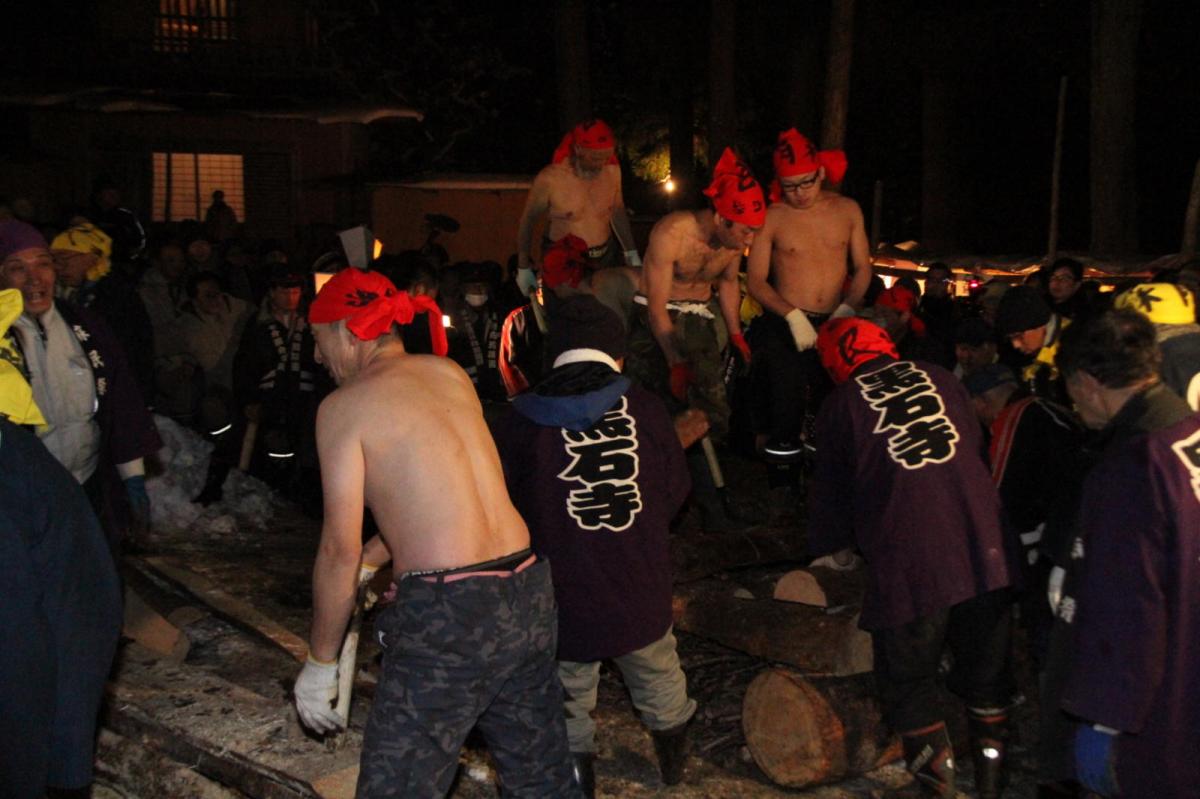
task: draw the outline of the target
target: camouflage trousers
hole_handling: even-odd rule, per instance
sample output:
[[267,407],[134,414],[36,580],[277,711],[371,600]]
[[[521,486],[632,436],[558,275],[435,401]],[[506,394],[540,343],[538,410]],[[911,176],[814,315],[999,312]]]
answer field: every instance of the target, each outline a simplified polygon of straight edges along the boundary
[[468,733],[478,724],[497,768],[503,797],[577,797],[578,791],[573,782],[563,712],[563,693],[554,658],[557,644],[556,610],[548,562],[541,561],[520,572],[440,582],[413,576],[400,580],[395,603],[381,613],[375,629],[384,648],[383,669],[365,732],[356,797],[361,799],[441,797],[447,794],[456,771],[460,750]]
[[724,439],[728,431],[730,408],[724,378],[724,362],[722,351],[727,340],[718,305],[714,299],[707,303],[715,318],[708,319],[698,314],[668,310],[674,326],[674,345],[692,371],[692,381],[689,386],[686,404],[680,402],[671,394],[669,381],[670,369],[650,326],[646,306],[634,304],[631,321],[625,375],[663,399],[673,416],[690,407],[702,410],[708,415],[712,437],[719,441]]

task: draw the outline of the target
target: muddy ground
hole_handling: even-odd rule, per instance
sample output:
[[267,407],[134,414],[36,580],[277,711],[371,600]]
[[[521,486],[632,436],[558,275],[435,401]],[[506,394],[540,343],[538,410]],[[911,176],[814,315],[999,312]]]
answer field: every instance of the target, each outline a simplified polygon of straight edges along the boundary
[[[838,783],[796,791],[775,786],[757,767],[745,746],[741,725],[741,700],[747,683],[767,664],[701,637],[680,632],[677,637],[692,696],[701,704],[693,728],[694,748],[683,784],[669,788],[660,784],[650,736],[637,719],[616,669],[603,669],[597,718],[600,755],[596,764],[598,795],[614,797],[819,797],[823,799],[882,796],[886,789],[908,781],[898,764]],[[378,665],[378,652],[366,623],[360,651],[361,673],[347,741],[339,752],[298,732],[287,692],[299,666],[294,657],[251,630],[207,609],[177,586],[163,580],[149,590],[151,604],[197,606],[201,612],[183,615],[190,649],[184,662],[172,670],[153,660],[136,644],[123,642],[121,662],[114,674],[114,685],[143,686],[148,672],[157,669],[157,691],[182,695],[199,674],[221,682],[210,694],[228,694],[216,712],[198,700],[195,718],[177,697],[163,714],[172,726],[196,735],[220,734],[221,724],[251,703],[263,717],[253,731],[263,740],[236,743],[279,770],[308,778],[316,762],[345,765],[354,761],[368,707],[372,676]],[[168,556],[256,608],[298,636],[307,637],[311,599],[309,577],[320,524],[281,502],[268,530],[226,524],[207,528],[202,520],[184,530],[158,530],[135,556]],[[235,791],[208,773],[199,756],[193,763],[165,753],[152,738],[114,734],[115,722],[101,735],[96,792],[97,797],[240,797],[254,794]],[[451,796],[463,799],[497,796],[483,743],[470,739]],[[1018,709],[1019,732],[1014,783],[1007,796],[1034,795],[1026,748],[1034,736],[1035,709],[1029,701]],[[743,505],[762,507],[766,496],[755,487],[766,484],[758,464],[729,457],[727,472]],[[960,759],[962,796],[970,796],[969,763]],[[687,516],[675,535],[695,535],[695,519]],[[1023,670],[1025,695],[1035,696]],[[737,583],[740,572],[733,570],[723,576]],[[761,568],[752,582],[761,584]]]

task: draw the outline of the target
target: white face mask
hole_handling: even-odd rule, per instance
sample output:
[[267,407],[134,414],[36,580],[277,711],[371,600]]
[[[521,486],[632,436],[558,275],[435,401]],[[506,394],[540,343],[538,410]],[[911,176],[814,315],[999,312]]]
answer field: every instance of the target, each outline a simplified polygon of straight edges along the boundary
[[482,306],[488,302],[488,293],[466,293],[464,296],[465,301],[472,307],[477,308]]

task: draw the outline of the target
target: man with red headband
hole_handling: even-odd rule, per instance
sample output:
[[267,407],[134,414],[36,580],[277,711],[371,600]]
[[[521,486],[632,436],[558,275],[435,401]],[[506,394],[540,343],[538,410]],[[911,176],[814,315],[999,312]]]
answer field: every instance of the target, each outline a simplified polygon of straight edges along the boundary
[[808,549],[813,556],[857,548],[867,563],[868,585],[859,625],[873,637],[875,674],[887,721],[901,737],[906,763],[916,782],[896,796],[955,797],[955,768],[949,739],[937,699],[938,672],[944,645],[950,645],[955,663],[946,685],[967,704],[977,797],[997,799],[1003,790],[1008,708],[1015,690],[1010,669],[1011,584],[1015,573],[1015,551],[1001,530],[999,498],[981,454],[981,432],[965,389],[949,371],[927,362],[902,360],[885,330],[861,318],[838,318],[822,324],[817,341],[819,357],[836,386],[823,402],[815,424],[819,441],[808,501]]
[[542,169],[535,178],[522,215],[518,233],[518,285],[527,297],[536,285],[533,251],[534,227],[542,217],[547,217],[542,239],[542,250],[570,233],[580,238],[587,244],[587,258],[594,267],[618,266],[623,262],[617,251],[619,246],[624,252],[623,261],[631,266],[641,266],[622,196],[620,167],[615,155],[615,140],[611,128],[601,120],[589,120],[581,123],[566,135],[553,155],[552,163]]
[[[330,732],[347,723],[331,706],[338,693],[337,658],[359,583],[390,559],[394,565],[397,598],[376,620],[376,632],[384,649],[383,670],[365,732],[357,797],[445,795],[452,781],[463,739],[477,724],[489,744],[505,795],[525,797],[571,796],[574,792],[555,658],[556,620],[549,566],[531,553],[529,532],[508,497],[496,449],[469,377],[448,357],[406,354],[395,323],[410,323],[416,311],[428,310],[435,353],[447,351],[440,312],[429,297],[409,297],[380,275],[349,267],[336,274],[320,291],[309,312],[319,358],[340,386],[322,402],[317,419],[317,445],[321,463],[325,514],[313,578],[314,613],[309,656],[294,689],[299,716],[315,732]],[[381,534],[362,545],[363,505],[371,507]]]
[[[765,224],[750,253],[747,272],[748,291],[767,311],[761,319],[764,363],[770,386],[769,434],[766,453],[771,464],[769,477],[777,510],[784,511],[794,505],[799,477],[797,465],[805,449],[802,438],[811,438],[811,430],[804,431],[830,387],[813,352],[819,325],[831,316],[850,315],[860,303],[871,279],[869,248],[861,211],[856,201],[822,188],[823,181],[840,182],[848,165],[842,151],[819,151],[793,128],[780,135],[774,154],[775,177]],[[849,265],[849,290],[845,290]]]
[[[741,256],[765,221],[766,209],[763,191],[747,167],[728,147],[715,168],[713,181],[704,193],[711,199],[711,208],[676,211],[664,217],[652,229],[631,322],[628,375],[662,397],[674,414],[689,405],[707,413],[714,438],[721,439],[727,434],[730,411],[723,376],[722,352],[727,342],[748,362],[751,353],[742,334],[739,314],[740,294],[738,279]],[[729,526],[703,455],[690,450],[694,497],[700,506],[706,530]]]

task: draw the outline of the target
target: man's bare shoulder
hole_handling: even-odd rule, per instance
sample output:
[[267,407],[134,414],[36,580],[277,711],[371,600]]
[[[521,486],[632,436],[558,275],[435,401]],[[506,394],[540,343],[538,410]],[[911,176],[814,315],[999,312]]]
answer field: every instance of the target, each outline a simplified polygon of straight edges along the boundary
[[849,217],[856,215],[861,215],[861,210],[859,204],[852,198],[833,192],[822,191],[822,201],[828,203],[828,208],[835,213]]
[[552,163],[545,166],[538,172],[534,179],[535,184],[539,183],[548,185],[559,183],[574,176],[569,164],[565,161]]
[[690,235],[694,235],[699,228],[695,215],[686,209],[669,213],[660,219],[651,230],[651,238],[658,236],[675,238]]

